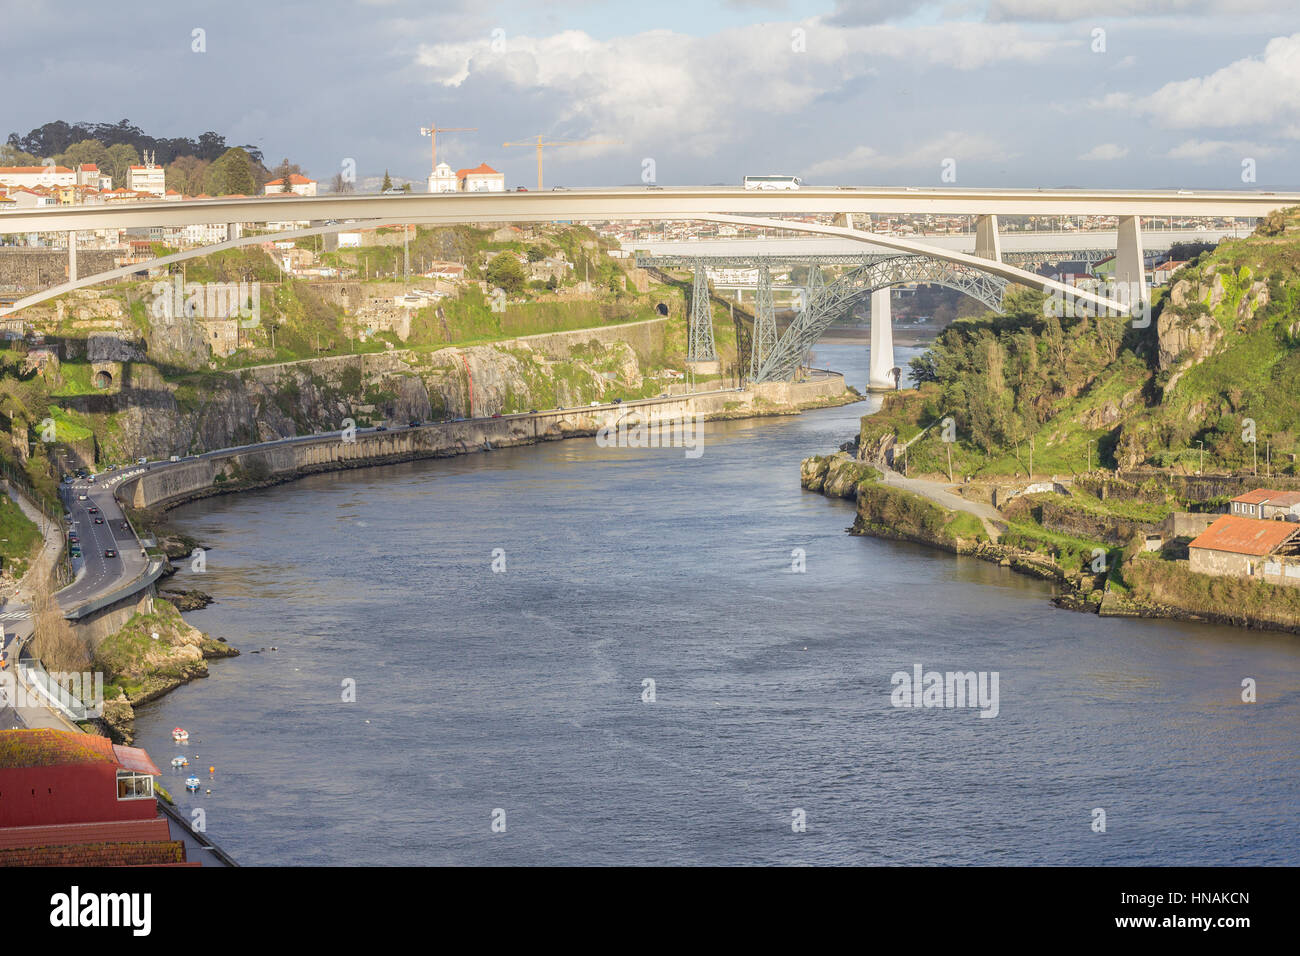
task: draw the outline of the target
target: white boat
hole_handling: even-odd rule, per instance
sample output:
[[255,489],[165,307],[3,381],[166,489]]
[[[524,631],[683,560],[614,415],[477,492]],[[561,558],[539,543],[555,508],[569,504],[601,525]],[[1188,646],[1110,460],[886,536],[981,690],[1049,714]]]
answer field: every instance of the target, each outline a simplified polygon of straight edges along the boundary
[[198,777],[192,775],[185,780],[185,789],[190,792],[197,792],[200,787],[200,781]]
[[183,756],[177,756],[172,759],[171,764],[174,768],[184,767],[188,765],[188,760]]
[[188,732],[179,726],[174,728],[172,734],[174,741],[181,742],[186,742],[189,738]]

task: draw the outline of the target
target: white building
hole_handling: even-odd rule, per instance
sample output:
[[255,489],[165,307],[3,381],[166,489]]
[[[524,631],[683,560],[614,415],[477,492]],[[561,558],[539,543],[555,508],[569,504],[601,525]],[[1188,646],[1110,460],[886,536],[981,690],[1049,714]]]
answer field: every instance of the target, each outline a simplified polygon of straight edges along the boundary
[[62,166],[52,165],[48,166],[0,166],[0,185],[22,187],[72,185],[76,183],[76,175],[72,169]]
[[428,192],[435,193],[456,192],[458,188],[458,180],[457,175],[446,162],[438,164],[428,180]]
[[183,227],[181,239],[186,245],[203,246],[226,241],[228,237],[228,226],[224,223],[210,223],[206,224],[191,224]]
[[[317,181],[295,173],[289,176],[289,191],[300,196],[317,196]],[[264,194],[284,193],[285,180],[281,178],[267,182],[264,187]]]
[[505,192],[505,175],[484,164],[474,168],[458,170],[456,174],[461,192]]
[[96,190],[112,190],[112,177],[101,172],[96,164],[78,164],[75,175],[76,184],[90,187]]
[[126,188],[139,193],[145,193],[161,199],[166,195],[165,174],[163,167],[151,163],[144,165],[133,165],[128,168]]

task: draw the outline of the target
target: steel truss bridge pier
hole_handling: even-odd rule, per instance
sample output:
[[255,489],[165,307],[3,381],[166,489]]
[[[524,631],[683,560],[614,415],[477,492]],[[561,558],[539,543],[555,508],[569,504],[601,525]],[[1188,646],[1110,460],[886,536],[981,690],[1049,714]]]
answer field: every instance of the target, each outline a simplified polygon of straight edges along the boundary
[[[910,283],[943,285],[975,298],[992,310],[1001,312],[1007,280],[966,264],[916,254],[870,255],[676,257],[637,255],[636,264],[643,268],[692,269],[694,274],[689,333],[688,362],[716,361],[708,299],[707,269],[712,268],[757,269],[757,295],[749,375],[754,383],[792,380],[806,361],[809,351],[830,325],[847,313],[858,300],[871,296],[872,347],[868,388],[892,390],[896,385],[892,373],[894,362],[888,288]],[[770,279],[773,268],[800,265],[808,267],[802,306],[785,332],[778,336]],[[844,272],[828,281],[821,268],[829,266],[843,267]]]

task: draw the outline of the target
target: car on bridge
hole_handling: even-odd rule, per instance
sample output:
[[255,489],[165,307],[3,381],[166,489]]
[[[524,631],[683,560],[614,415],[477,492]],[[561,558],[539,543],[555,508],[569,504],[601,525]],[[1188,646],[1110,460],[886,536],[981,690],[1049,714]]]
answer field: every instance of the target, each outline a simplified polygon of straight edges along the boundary
[[92,506],[87,509],[88,514],[92,515],[96,515],[100,514],[99,508]]
[[117,558],[117,551],[114,549],[107,549],[103,552],[104,558]]
[[100,525],[104,524],[104,519],[100,516],[96,516],[93,520],[94,524]]

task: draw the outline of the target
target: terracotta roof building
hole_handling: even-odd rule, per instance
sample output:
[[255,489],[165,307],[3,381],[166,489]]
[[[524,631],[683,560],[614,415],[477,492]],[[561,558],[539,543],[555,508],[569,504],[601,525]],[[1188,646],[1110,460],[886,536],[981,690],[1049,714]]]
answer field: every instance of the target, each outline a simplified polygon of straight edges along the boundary
[[1300,519],[1300,492],[1286,492],[1267,489],[1255,489],[1231,499],[1229,506],[1229,514],[1268,519],[1285,518],[1290,515],[1295,515]]
[[155,795],[154,778],[162,773],[143,749],[112,744],[109,739],[86,734],[44,729],[0,731],[0,866],[100,866],[137,865],[196,866],[229,860],[217,851],[188,859],[200,846],[197,837],[176,813],[164,807]]
[[1270,583],[1300,586],[1300,523],[1261,519],[1229,514],[1220,517],[1189,544],[1189,564],[1192,570],[1208,574],[1259,578]]

